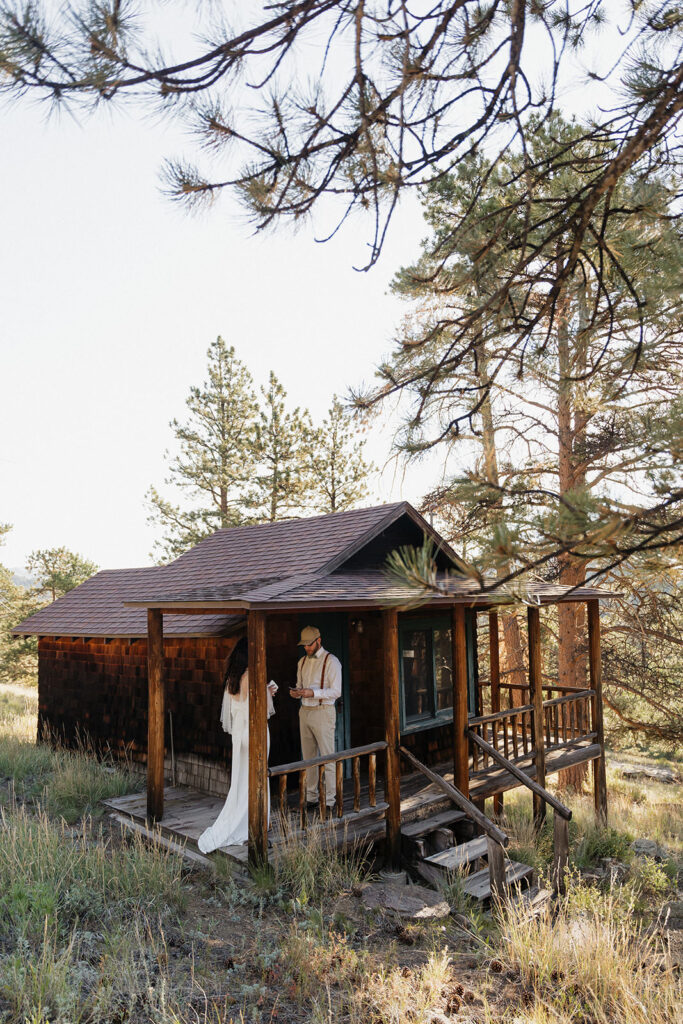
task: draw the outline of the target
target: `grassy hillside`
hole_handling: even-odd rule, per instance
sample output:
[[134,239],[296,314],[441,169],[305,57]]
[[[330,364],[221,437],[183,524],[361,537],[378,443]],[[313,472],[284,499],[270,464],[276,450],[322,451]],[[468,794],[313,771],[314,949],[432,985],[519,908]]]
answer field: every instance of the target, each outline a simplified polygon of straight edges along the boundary
[[[327,849],[323,833],[314,832],[306,846],[292,846],[274,874],[262,873],[250,880],[232,876],[219,862],[215,874],[189,867],[178,855],[120,832],[101,811],[98,800],[140,785],[139,777],[118,766],[97,763],[84,751],[73,753],[35,745],[35,691],[20,692],[16,687],[0,691],[0,1021],[12,1024],[103,1022],[145,1024],[220,1024],[224,1022],[312,1022],[316,1024],[424,1024],[448,1021],[517,1024],[670,1024],[681,1019],[680,931],[670,931],[657,920],[661,907],[675,898],[683,848],[680,785],[624,781],[610,771],[611,827],[595,829],[588,797],[572,798],[571,872],[566,897],[536,919],[514,909],[488,916],[464,900],[456,877],[445,890],[454,912],[439,922],[407,923],[389,912],[365,912],[360,893],[371,867],[359,852],[343,858]],[[505,801],[514,855],[546,870],[552,842],[546,830],[533,842],[528,796],[514,793]],[[630,842],[641,837],[657,840],[661,861],[634,856]]]

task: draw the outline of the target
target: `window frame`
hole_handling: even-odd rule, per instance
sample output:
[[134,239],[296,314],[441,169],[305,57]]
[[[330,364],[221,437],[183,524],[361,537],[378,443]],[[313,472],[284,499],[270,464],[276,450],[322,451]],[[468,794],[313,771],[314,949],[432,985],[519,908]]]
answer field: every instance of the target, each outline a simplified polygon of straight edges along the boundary
[[439,711],[435,710],[433,716],[408,719],[406,713],[406,694],[402,653],[403,647],[403,637],[408,631],[428,629],[431,631],[432,687],[433,708],[437,709],[437,679],[435,659],[434,631],[438,629],[452,630],[450,615],[439,615],[402,617],[398,624],[398,645],[400,700],[399,704],[401,733],[408,734],[423,731],[452,723],[453,719],[453,707]]

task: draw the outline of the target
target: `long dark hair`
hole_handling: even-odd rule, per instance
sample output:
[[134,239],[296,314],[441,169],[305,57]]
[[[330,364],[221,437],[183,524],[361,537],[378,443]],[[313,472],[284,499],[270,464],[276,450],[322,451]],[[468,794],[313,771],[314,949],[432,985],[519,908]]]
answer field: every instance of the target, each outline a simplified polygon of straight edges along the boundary
[[224,683],[231,695],[235,695],[239,693],[240,687],[240,681],[248,666],[248,643],[246,637],[242,637],[238,641],[233,649],[226,662],[224,677]]

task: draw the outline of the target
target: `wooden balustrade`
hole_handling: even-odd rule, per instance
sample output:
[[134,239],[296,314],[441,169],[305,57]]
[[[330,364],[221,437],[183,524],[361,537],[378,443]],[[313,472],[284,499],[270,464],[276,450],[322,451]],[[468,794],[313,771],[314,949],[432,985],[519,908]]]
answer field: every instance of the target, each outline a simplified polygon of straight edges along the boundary
[[[533,705],[527,704],[520,706],[468,719],[468,728],[508,760],[519,761],[534,754],[532,723]],[[589,689],[575,691],[543,702],[543,730],[545,750],[557,748],[571,742],[593,740],[597,734],[592,729],[592,700],[595,692]],[[485,749],[475,743],[472,746],[472,773],[488,769],[492,760]]]
[[[522,706],[468,719],[468,728],[479,735],[508,758],[518,760],[528,755],[533,748],[531,726],[532,704]],[[475,744],[472,747],[472,769],[474,773],[480,770],[480,763],[484,770],[489,767],[489,755]]]
[[562,746],[567,743],[594,739],[596,734],[592,729],[591,720],[591,701],[595,691],[587,689],[543,702],[544,714],[544,734],[546,749]]
[[268,777],[278,779],[278,792],[279,810],[282,815],[289,815],[288,790],[288,776],[298,774],[298,811],[301,829],[307,828],[308,820],[306,795],[307,791],[306,780],[307,769],[318,767],[318,794],[320,818],[325,821],[328,815],[325,769],[328,765],[335,764],[335,803],[332,813],[340,820],[344,815],[344,763],[350,760],[352,765],[353,811],[358,813],[361,809],[361,758],[367,756],[368,807],[377,807],[377,752],[387,750],[387,742],[383,740],[377,742],[324,755],[305,761],[299,761],[268,768]]

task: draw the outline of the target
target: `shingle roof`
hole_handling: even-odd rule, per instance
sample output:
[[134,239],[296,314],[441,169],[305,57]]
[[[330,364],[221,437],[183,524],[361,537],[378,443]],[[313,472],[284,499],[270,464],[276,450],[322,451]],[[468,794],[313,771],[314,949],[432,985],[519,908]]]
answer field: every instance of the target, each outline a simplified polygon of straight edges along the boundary
[[[120,570],[105,570],[22,622],[12,632],[17,635],[146,636],[146,610],[127,605],[133,599],[145,600],[145,595],[162,593],[176,597],[197,586],[219,588],[224,596],[236,597],[248,589],[271,586],[273,594],[288,585],[287,580],[304,569],[318,572],[339,560],[404,513],[421,520],[407,504],[403,502],[305,519],[219,530],[167,566]],[[164,630],[167,635],[218,635],[231,627],[235,617],[223,615],[181,616],[165,616]]]
[[476,581],[442,573],[436,574],[440,593],[424,590],[389,577],[381,570],[304,574],[273,583],[254,587],[248,584],[225,588],[219,586],[194,588],[175,596],[157,592],[154,604],[170,608],[179,601],[186,607],[220,605],[224,607],[277,609],[340,606],[356,607],[395,604],[409,605],[418,602],[451,604],[453,599],[485,606],[517,597],[529,603],[548,604],[569,600],[576,601],[614,596],[596,588],[585,587],[576,589],[541,582],[525,584],[518,593],[506,586],[482,591]]
[[354,510],[311,518],[237,527],[217,531],[168,565],[160,568],[147,587],[142,585],[138,593],[141,601],[159,594],[168,597],[195,589],[200,581],[202,587],[213,588],[220,587],[234,595],[244,590],[243,583],[262,584],[274,583],[301,573],[316,573],[329,568],[362,540],[367,540],[386,523],[390,523],[409,507],[405,502],[365,509]]
[[[157,567],[101,571],[76,588],[22,622],[12,632],[17,635],[60,635],[130,637],[147,636],[147,615],[144,609],[124,607],[124,601],[138,592],[141,584],[160,571]],[[240,615],[170,615],[164,617],[164,633],[169,636],[224,635],[241,619]]]
[[[146,636],[146,607],[201,606],[221,605],[226,611],[257,607],[282,608],[367,605],[382,603],[407,603],[416,597],[415,590],[391,580],[379,569],[344,570],[344,565],[366,544],[404,517],[437,540],[447,559],[454,561],[458,558],[409,504],[399,503],[305,519],[220,530],[165,567],[103,571],[22,623],[12,631],[19,635]],[[229,614],[176,615],[166,612],[163,631],[168,635],[222,635],[240,619]],[[531,599],[543,604],[569,599],[574,600],[612,596],[590,587],[567,594],[568,588],[532,583],[527,589]],[[447,583],[449,597],[431,597],[437,603],[457,598],[482,605],[495,595],[479,595],[474,581],[449,577]]]

